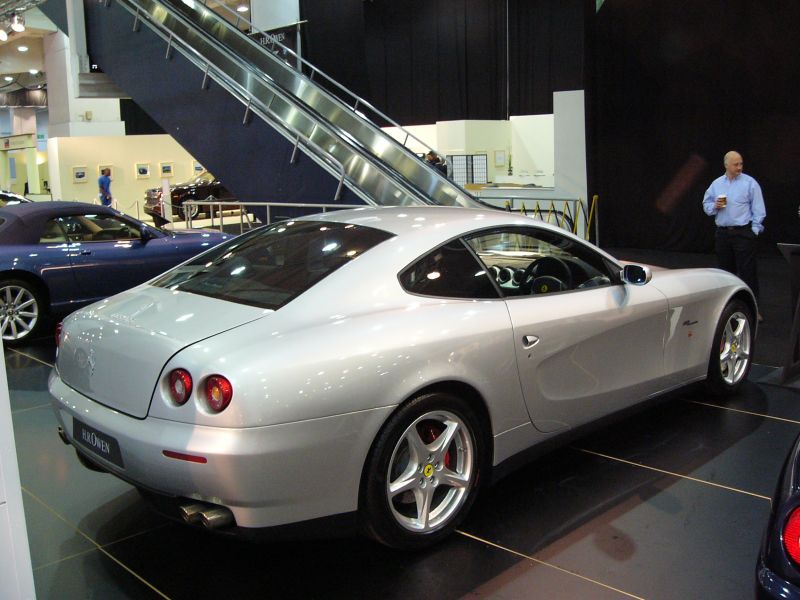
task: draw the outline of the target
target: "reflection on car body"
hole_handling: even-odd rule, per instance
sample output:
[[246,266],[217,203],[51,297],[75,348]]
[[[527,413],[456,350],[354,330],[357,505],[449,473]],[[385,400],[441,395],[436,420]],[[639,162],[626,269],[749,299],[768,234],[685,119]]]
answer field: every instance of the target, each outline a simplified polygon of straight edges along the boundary
[[[333,212],[275,224],[237,237],[141,286],[76,312],[63,322],[56,368],[48,384],[61,428],[84,462],[127,480],[147,492],[166,513],[194,524],[247,536],[311,520],[359,525],[360,530],[392,548],[418,548],[441,540],[460,524],[481,486],[529,450],[545,448],[545,442],[681,385],[705,379],[718,394],[735,392],[748,373],[754,340],[756,305],[751,291],[737,277],[717,269],[660,270],[622,263],[571,234],[529,218],[491,210],[404,207]],[[81,443],[75,431],[95,431],[120,448],[120,461]],[[85,357],[93,350],[96,364],[89,368]],[[99,336],[113,324],[115,336]]]

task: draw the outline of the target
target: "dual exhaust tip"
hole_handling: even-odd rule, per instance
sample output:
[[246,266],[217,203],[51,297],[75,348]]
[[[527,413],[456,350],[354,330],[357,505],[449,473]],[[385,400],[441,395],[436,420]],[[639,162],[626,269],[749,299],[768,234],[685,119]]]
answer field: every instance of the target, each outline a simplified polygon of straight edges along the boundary
[[179,506],[179,513],[182,519],[187,523],[197,525],[201,525],[207,529],[219,529],[234,524],[235,520],[231,511],[225,507],[202,503],[198,503],[200,502]]

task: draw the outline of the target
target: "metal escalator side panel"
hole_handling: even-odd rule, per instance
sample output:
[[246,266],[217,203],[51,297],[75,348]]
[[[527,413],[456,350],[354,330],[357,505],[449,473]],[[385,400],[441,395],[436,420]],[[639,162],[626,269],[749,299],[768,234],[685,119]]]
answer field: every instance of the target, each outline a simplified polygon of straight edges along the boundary
[[152,0],[124,0],[129,4],[146,13],[149,18],[190,43],[202,61],[213,64],[236,84],[241,94],[257,101],[258,113],[272,124],[277,120],[291,133],[302,137],[341,167],[349,179],[345,181],[348,187],[358,186],[365,201],[380,205],[427,204],[477,206],[481,204],[460,188],[426,165],[401,144],[288,65],[265,50],[255,42],[200,5],[193,9],[180,2],[156,2]]

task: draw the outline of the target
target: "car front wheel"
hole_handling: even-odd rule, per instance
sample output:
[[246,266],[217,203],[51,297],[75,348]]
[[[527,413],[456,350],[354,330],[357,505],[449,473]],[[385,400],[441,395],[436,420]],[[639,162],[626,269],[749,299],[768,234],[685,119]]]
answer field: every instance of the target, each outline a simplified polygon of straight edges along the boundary
[[707,385],[712,392],[718,395],[727,395],[734,394],[746,378],[752,362],[753,344],[753,317],[750,308],[740,300],[733,300],[726,306],[721,315],[717,327],[712,347],[707,379]]
[[437,542],[451,533],[464,518],[477,494],[487,446],[478,418],[468,403],[450,394],[434,393],[417,397],[399,409],[389,420],[376,439],[367,462],[363,480],[360,513],[362,525],[368,535],[388,546],[400,549],[421,548]]
[[41,320],[42,302],[38,293],[31,284],[25,281],[13,279],[0,281],[0,332],[5,345],[14,345],[31,338],[37,330]]

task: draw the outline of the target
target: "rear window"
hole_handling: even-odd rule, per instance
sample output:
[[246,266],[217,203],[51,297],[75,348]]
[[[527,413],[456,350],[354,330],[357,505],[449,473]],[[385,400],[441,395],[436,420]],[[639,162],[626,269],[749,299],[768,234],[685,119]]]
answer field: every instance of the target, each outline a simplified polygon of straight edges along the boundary
[[288,221],[266,227],[233,239],[168,272],[153,282],[155,286],[184,291],[258,307],[276,309],[284,305],[342,266],[388,238],[393,237],[390,233],[358,225],[309,221]]

